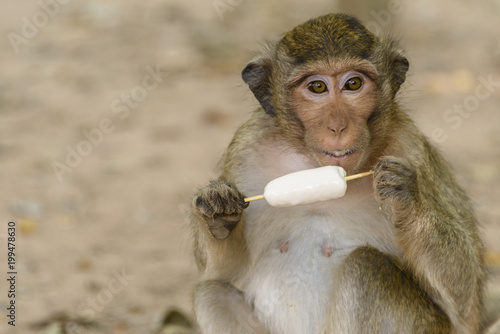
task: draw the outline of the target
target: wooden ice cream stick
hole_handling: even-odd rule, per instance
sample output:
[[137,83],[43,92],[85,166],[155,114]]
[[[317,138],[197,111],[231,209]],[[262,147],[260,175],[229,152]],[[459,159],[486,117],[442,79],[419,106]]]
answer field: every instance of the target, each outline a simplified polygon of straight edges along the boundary
[[365,172],[348,176],[347,175],[344,179],[347,181],[353,180],[368,176],[373,174],[373,171],[367,171],[369,172]]
[[264,199],[264,195],[255,195],[257,196],[253,196],[245,198],[244,197],[244,202],[250,202],[258,200]]
[[[373,171],[367,171],[369,172],[365,172],[352,175],[344,177],[345,181],[348,181],[357,179],[365,177],[373,174]],[[265,198],[263,194],[262,195],[258,195],[245,198],[244,197],[244,202],[250,202],[263,199]]]

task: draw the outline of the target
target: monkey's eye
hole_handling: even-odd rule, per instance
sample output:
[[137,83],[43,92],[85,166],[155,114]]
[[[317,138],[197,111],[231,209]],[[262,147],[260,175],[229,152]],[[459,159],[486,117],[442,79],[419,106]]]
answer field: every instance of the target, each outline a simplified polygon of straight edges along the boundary
[[348,79],[344,86],[345,91],[346,90],[350,90],[354,91],[360,89],[362,85],[362,79],[359,77],[354,77],[349,79]]
[[325,82],[318,80],[316,81],[314,81],[308,84],[308,90],[316,94],[320,94],[325,92],[326,90],[327,92],[327,87]]

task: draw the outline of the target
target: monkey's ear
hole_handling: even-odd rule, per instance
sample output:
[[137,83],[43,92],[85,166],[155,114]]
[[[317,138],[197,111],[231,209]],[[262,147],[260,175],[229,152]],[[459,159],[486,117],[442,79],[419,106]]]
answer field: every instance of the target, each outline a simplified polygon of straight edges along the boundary
[[249,63],[243,70],[242,75],[243,81],[248,84],[250,89],[265,111],[267,113],[271,115],[275,115],[275,110],[272,104],[272,96],[270,90],[271,60],[268,58],[259,58]]
[[398,53],[394,52],[390,59],[390,64],[392,71],[391,86],[392,84],[392,93],[393,97],[394,97],[405,80],[406,78],[406,74],[409,68],[409,62],[405,57]]

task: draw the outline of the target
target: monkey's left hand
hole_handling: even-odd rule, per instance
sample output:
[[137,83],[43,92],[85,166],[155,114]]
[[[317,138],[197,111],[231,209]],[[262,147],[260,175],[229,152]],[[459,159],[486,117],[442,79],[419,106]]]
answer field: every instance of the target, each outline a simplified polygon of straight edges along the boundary
[[411,204],[418,197],[417,175],[414,169],[410,166],[406,160],[390,156],[383,156],[374,169],[374,184],[375,194],[380,201],[388,200],[392,203],[397,203],[405,205]]
[[199,194],[195,196],[193,204],[195,209],[203,218],[206,223],[208,228],[213,236],[218,239],[224,239],[228,237],[230,232],[233,230],[241,219],[243,210],[248,207],[249,203],[244,202],[244,196],[232,182],[212,181],[210,184],[200,190]]

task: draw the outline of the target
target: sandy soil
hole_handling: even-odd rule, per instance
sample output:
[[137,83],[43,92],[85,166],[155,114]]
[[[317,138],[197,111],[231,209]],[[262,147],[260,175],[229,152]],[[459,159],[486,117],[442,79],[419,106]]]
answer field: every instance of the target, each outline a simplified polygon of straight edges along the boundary
[[[15,329],[7,325],[7,317],[0,317],[0,333],[60,333],[56,320],[87,318],[97,327],[87,329],[70,321],[69,333],[151,333],[159,328],[162,317],[172,306],[190,314],[190,293],[197,279],[186,213],[193,191],[213,176],[214,167],[236,128],[257,105],[238,75],[262,40],[274,37],[309,18],[344,8],[335,1],[223,1],[226,11],[216,10],[216,1],[134,0],[46,1],[46,8],[33,1],[0,1],[0,176],[0,271],[7,276],[7,222],[16,221],[17,316]],[[371,14],[367,10],[357,13],[374,28],[392,32],[403,41],[412,68],[400,98],[410,114],[454,166],[459,182],[467,189],[476,206],[492,264],[500,250],[500,56],[500,1],[425,1],[402,0],[400,8],[384,7]],[[5,281],[1,275],[0,304],[3,313],[9,302]],[[494,269],[489,291],[500,291],[500,283]],[[458,105],[465,105],[462,115],[452,111]],[[453,122],[445,120],[446,115],[455,117]]]

